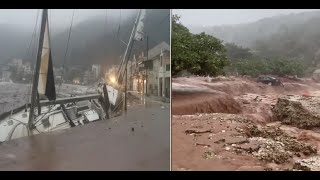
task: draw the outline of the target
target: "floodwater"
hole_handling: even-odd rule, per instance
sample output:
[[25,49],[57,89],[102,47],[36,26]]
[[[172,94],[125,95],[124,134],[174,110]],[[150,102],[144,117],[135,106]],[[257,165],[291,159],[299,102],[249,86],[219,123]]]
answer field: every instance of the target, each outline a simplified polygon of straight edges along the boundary
[[170,170],[170,107],[168,103],[162,103],[153,101],[149,98],[143,98],[135,104],[129,103],[128,111],[121,116],[104,121],[100,121],[77,127],[59,131],[22,138],[2,143],[0,146],[0,170]]
[[[0,114],[10,111],[27,103],[30,102],[31,92],[31,86],[30,84],[26,84],[7,82],[0,82]],[[91,94],[96,93],[96,90],[94,86],[86,86],[70,84],[63,84],[60,86],[56,85],[56,88],[57,94],[62,95],[71,95],[69,94],[80,95]]]

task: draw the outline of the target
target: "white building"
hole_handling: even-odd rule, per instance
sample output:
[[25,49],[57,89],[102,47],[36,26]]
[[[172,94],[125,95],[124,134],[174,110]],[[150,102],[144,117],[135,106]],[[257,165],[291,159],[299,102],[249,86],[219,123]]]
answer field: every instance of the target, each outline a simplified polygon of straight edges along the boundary
[[27,63],[23,64],[22,67],[23,72],[25,75],[28,74],[32,74],[31,65],[28,61]]
[[170,79],[171,75],[170,70],[170,46],[165,42],[161,42],[150,50],[149,49],[148,56],[148,60],[152,62],[148,63],[150,68],[148,69],[147,73],[148,81],[147,86],[148,90],[147,91],[155,95],[169,98],[170,94]]
[[13,66],[19,68],[21,68],[23,64],[23,63],[22,59],[12,59],[8,64],[9,66]]
[[10,81],[10,78],[12,73],[9,71],[2,71],[1,74],[1,81],[8,82]]
[[92,71],[94,72],[95,76],[96,79],[100,77],[101,71],[101,66],[97,64],[93,64],[92,67]]

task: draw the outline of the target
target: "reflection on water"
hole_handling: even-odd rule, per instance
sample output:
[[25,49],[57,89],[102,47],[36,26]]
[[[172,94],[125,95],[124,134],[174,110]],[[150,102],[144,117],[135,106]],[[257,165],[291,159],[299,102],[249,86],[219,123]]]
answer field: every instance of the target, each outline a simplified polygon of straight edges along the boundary
[[145,96],[141,95],[140,101],[140,105],[141,104],[145,105],[146,104],[146,100]]
[[53,169],[59,166],[59,160],[58,153],[56,153],[56,145],[55,138],[54,140],[51,136],[47,136],[44,138],[36,138],[32,135],[30,138],[30,153],[31,159],[37,158],[37,160],[32,160],[29,168],[32,169],[44,170]]

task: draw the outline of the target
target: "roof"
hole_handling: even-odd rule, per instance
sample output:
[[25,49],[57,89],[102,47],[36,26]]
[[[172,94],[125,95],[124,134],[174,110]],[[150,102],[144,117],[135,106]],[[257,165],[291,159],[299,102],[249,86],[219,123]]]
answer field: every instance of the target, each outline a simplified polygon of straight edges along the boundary
[[166,50],[170,51],[170,46],[165,42],[161,42],[161,43],[157,45],[148,51],[148,59],[151,59],[155,57],[161,53],[161,50]]

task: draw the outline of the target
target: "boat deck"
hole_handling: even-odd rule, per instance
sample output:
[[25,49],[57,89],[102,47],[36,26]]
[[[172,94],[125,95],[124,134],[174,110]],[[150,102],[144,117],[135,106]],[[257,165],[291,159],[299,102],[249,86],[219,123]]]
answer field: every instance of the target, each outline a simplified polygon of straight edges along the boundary
[[170,122],[170,117],[169,104],[163,104],[152,102],[147,102],[143,105],[129,106],[127,114],[109,120],[93,122],[86,125],[49,133],[41,134],[29,137],[25,137],[2,143],[0,146],[0,170],[169,170],[170,166],[170,132],[169,128]]

